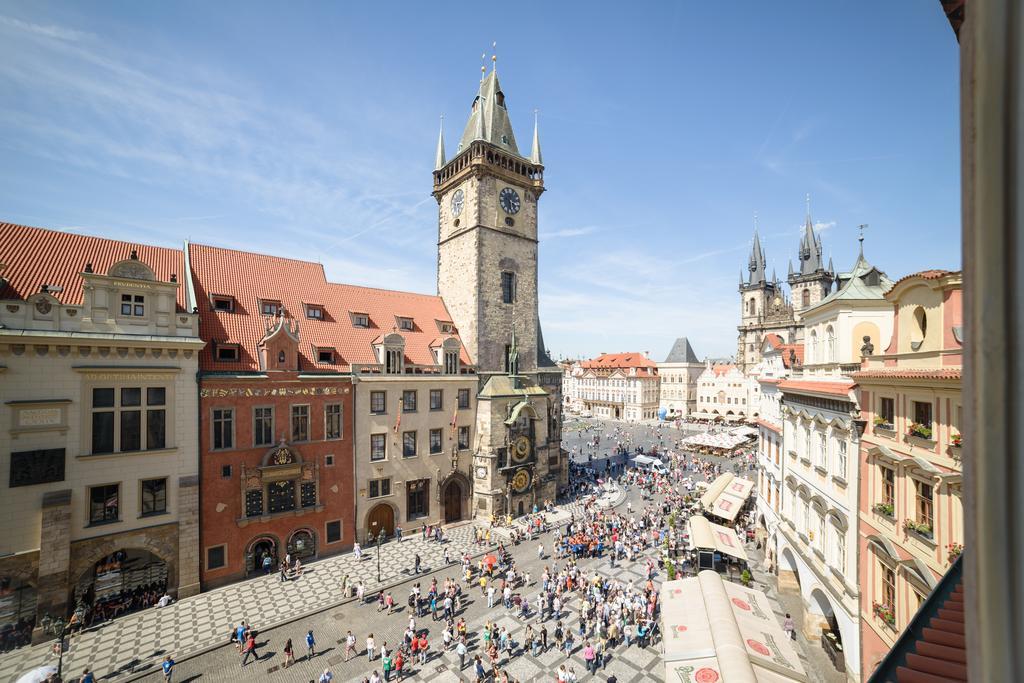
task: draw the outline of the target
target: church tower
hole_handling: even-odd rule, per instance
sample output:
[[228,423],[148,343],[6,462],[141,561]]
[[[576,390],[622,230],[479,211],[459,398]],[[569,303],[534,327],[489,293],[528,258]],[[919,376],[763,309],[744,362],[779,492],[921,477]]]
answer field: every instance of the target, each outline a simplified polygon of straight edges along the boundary
[[554,498],[568,483],[568,454],[561,449],[561,370],[550,360],[543,343],[538,314],[538,250],[537,203],[544,190],[543,167],[536,118],[529,157],[519,151],[495,67],[489,74],[483,71],[462,137],[450,161],[447,157],[442,132],[438,140],[432,191],[439,205],[438,262],[438,294],[442,297],[480,376],[473,441],[473,510],[476,516],[521,515]]
[[530,157],[521,154],[511,126],[506,100],[495,69],[481,79],[462,137],[451,160],[445,160],[443,137],[439,139],[432,190],[439,206],[438,274],[437,287],[484,382],[487,375],[505,372],[514,329],[519,350],[518,369],[520,373],[534,373],[538,370],[539,336],[537,280],[538,245],[537,202],[544,190],[543,167],[536,125]]
[[777,303],[778,285],[774,276],[769,280],[766,275],[766,259],[756,225],[747,269],[750,274],[745,277],[741,270],[739,288],[741,303],[741,316],[736,361],[741,371],[745,372],[759,361],[762,329],[772,307]]
[[827,269],[824,265],[822,257],[822,245],[820,237],[814,230],[810,212],[810,200],[808,196],[805,228],[798,250],[798,259],[799,267],[795,270],[790,260],[788,279],[792,295],[793,307],[797,322],[801,319],[803,311],[824,299],[830,292],[836,276],[830,259]]

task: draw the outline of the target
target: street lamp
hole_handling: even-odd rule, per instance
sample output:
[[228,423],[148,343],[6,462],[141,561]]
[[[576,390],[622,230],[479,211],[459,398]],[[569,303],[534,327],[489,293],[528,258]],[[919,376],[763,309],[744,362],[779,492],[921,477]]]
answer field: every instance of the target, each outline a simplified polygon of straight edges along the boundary
[[378,533],[376,539],[377,553],[377,583],[381,584],[381,579],[380,556],[381,540],[383,530],[382,528],[381,533]]

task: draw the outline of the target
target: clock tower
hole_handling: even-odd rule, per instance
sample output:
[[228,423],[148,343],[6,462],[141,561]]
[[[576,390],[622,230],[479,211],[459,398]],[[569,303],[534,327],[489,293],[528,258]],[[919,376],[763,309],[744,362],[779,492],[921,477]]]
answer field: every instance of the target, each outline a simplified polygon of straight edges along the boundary
[[473,449],[473,512],[478,516],[519,515],[556,497],[559,488],[567,483],[568,463],[561,447],[561,373],[544,348],[538,316],[538,254],[537,205],[544,188],[542,160],[536,120],[530,156],[523,156],[518,148],[496,69],[482,74],[466,126],[452,158],[447,159],[442,130],[438,140],[432,190],[439,206],[438,259],[438,290],[480,375]]

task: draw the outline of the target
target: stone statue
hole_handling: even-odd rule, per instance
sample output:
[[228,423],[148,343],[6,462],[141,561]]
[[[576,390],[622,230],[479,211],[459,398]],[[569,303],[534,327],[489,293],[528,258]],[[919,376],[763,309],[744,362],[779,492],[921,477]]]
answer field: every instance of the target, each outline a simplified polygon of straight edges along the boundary
[[871,341],[870,336],[866,335],[862,338],[864,343],[861,348],[861,356],[863,357],[872,355],[874,351],[874,346]]

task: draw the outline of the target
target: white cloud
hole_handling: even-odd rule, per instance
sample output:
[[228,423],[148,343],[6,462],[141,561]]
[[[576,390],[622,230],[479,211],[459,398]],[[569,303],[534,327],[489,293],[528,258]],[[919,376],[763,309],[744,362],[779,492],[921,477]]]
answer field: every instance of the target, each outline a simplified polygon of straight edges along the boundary
[[572,238],[592,234],[598,231],[597,226],[588,226],[577,228],[569,228],[550,231],[542,231],[539,236],[541,240],[548,240],[564,238]]

